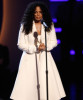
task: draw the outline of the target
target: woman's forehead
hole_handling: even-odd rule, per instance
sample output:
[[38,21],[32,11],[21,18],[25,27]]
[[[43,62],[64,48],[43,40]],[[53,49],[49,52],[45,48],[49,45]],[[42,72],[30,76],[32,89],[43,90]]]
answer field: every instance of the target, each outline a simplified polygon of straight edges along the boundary
[[40,6],[36,6],[35,10],[42,10]]

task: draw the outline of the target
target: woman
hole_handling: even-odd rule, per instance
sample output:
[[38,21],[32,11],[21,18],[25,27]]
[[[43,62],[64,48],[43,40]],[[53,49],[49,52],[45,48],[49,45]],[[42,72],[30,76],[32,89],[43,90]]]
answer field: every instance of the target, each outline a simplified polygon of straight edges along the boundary
[[[44,19],[48,26],[47,31],[46,29],[47,39],[47,53],[48,71],[48,86],[49,100],[60,100],[61,98],[66,96],[62,84],[57,68],[55,63],[51,55],[50,50],[57,46],[57,41],[54,26],[51,17],[47,8],[42,2],[33,2],[31,3],[30,3],[25,12],[23,18],[21,22],[21,26],[19,32],[18,42],[17,44],[18,46],[23,52],[22,56],[20,61],[19,68],[17,76],[13,90],[10,98],[16,100],[39,100],[38,98],[38,94],[39,96],[37,89],[38,81],[39,79],[40,89],[39,87],[40,96],[40,100],[46,100],[46,63],[45,48],[46,50],[45,41],[45,29],[44,25],[41,24],[41,19]],[[36,38],[34,34],[34,33],[36,33]],[[38,69],[38,73],[37,72],[37,67]],[[38,77],[37,78],[37,73],[38,75]]]

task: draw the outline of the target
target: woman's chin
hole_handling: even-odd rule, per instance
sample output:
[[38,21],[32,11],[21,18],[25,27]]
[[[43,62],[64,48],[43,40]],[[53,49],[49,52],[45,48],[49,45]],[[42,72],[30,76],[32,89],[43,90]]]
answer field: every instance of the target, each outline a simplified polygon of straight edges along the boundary
[[36,22],[40,22],[41,19],[37,19],[37,20],[34,21]]

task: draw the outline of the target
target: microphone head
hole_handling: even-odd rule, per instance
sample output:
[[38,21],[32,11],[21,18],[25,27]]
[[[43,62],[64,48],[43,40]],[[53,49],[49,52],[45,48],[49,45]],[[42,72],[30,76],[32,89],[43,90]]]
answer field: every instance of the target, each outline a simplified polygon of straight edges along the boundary
[[41,25],[42,24],[46,27],[44,28],[48,28],[48,27],[44,20],[43,21],[43,17],[40,21],[41,21]]
[[37,32],[34,32],[34,37],[37,38],[38,34]]
[[43,18],[40,20],[41,22],[42,25],[44,21]]

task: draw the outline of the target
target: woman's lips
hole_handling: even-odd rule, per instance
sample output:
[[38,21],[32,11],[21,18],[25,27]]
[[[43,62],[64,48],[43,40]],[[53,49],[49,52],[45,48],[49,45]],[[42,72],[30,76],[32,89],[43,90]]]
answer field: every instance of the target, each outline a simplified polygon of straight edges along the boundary
[[40,17],[35,17],[38,19],[40,19]]

